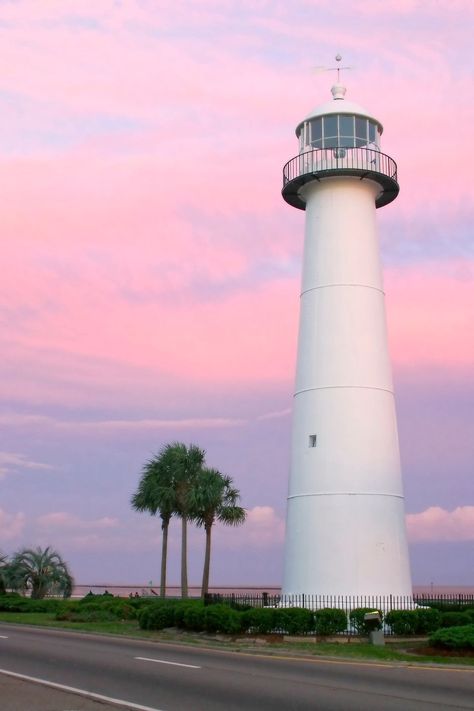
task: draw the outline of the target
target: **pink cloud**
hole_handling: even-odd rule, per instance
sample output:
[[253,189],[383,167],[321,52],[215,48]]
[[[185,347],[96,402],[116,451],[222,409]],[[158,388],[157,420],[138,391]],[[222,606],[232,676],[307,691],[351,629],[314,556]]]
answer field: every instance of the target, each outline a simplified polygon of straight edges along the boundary
[[52,512],[47,514],[42,515],[37,518],[37,523],[41,528],[52,529],[72,529],[76,531],[86,529],[88,530],[116,528],[119,524],[118,518],[108,516],[93,520],[89,520],[83,519],[77,515],[66,512]]
[[472,302],[474,279],[474,263],[468,260],[456,262],[446,262],[440,265],[420,265],[387,270],[385,280],[391,352],[396,366],[408,369],[430,366],[461,369],[468,373],[474,364],[474,309],[468,307]]
[[19,537],[23,531],[26,521],[26,517],[24,513],[20,512],[14,514],[10,514],[2,509],[0,507],[0,538],[5,541],[10,541]]
[[223,547],[233,549],[239,548],[244,548],[249,545],[255,548],[264,549],[276,546],[281,546],[284,539],[285,523],[278,513],[271,506],[263,505],[257,505],[247,511],[247,517],[245,523],[237,529],[216,524],[215,546],[219,549]]
[[451,511],[446,510],[438,506],[433,506],[419,513],[406,515],[409,539],[413,542],[474,541],[474,506],[460,506]]

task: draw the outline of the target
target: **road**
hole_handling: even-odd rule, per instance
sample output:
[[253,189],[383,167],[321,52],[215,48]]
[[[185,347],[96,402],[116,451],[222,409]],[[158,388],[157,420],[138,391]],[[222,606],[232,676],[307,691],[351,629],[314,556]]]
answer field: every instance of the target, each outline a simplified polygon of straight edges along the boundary
[[[92,697],[106,701],[112,699],[124,708],[166,711],[212,711],[216,710],[301,711],[376,711],[474,709],[474,669],[446,668],[433,667],[425,668],[394,664],[388,665],[315,659],[307,660],[227,652],[145,641],[1,624],[0,631],[0,688],[7,671],[90,693]],[[13,711],[8,708],[1,702],[2,711]]]

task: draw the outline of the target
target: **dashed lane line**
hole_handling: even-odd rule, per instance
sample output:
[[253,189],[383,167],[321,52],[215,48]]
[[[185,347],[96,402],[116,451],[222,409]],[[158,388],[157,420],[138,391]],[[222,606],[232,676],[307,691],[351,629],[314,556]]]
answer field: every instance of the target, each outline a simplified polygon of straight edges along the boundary
[[164,660],[157,659],[151,658],[141,657],[133,657],[137,660],[145,661],[163,664],[194,669],[201,669],[202,667],[200,666],[181,663]]

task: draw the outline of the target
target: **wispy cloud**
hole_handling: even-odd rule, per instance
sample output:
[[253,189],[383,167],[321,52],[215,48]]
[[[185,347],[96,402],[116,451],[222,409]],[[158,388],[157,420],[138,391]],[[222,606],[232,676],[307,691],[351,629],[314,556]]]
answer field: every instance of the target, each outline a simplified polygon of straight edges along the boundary
[[0,479],[4,477],[7,474],[27,469],[40,470],[50,470],[54,468],[51,465],[35,461],[22,454],[10,452],[0,451]]
[[413,542],[436,542],[449,541],[453,542],[466,541],[474,541],[474,506],[460,506],[450,511],[438,506],[430,507],[421,512],[407,515],[406,517],[409,539]]

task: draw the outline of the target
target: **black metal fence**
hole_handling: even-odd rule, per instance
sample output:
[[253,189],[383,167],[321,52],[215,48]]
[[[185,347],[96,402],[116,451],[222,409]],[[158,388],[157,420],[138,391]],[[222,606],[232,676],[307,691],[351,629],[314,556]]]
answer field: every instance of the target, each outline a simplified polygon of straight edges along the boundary
[[[348,624],[346,631],[337,634],[346,635],[356,635],[361,634],[351,621],[351,612],[356,609],[361,608],[380,611],[384,619],[391,610],[415,610],[421,607],[435,607],[442,611],[459,611],[470,607],[474,608],[474,594],[444,594],[440,595],[424,594],[409,596],[398,596],[394,595],[380,596],[363,595],[355,596],[319,595],[307,594],[279,595],[263,592],[258,594],[231,594],[210,593],[205,596],[204,604],[226,604],[242,609],[247,607],[260,608],[285,608],[300,607],[315,611],[327,608],[336,608],[341,609],[347,614]],[[384,633],[388,635],[393,634],[389,625],[383,624]]]

